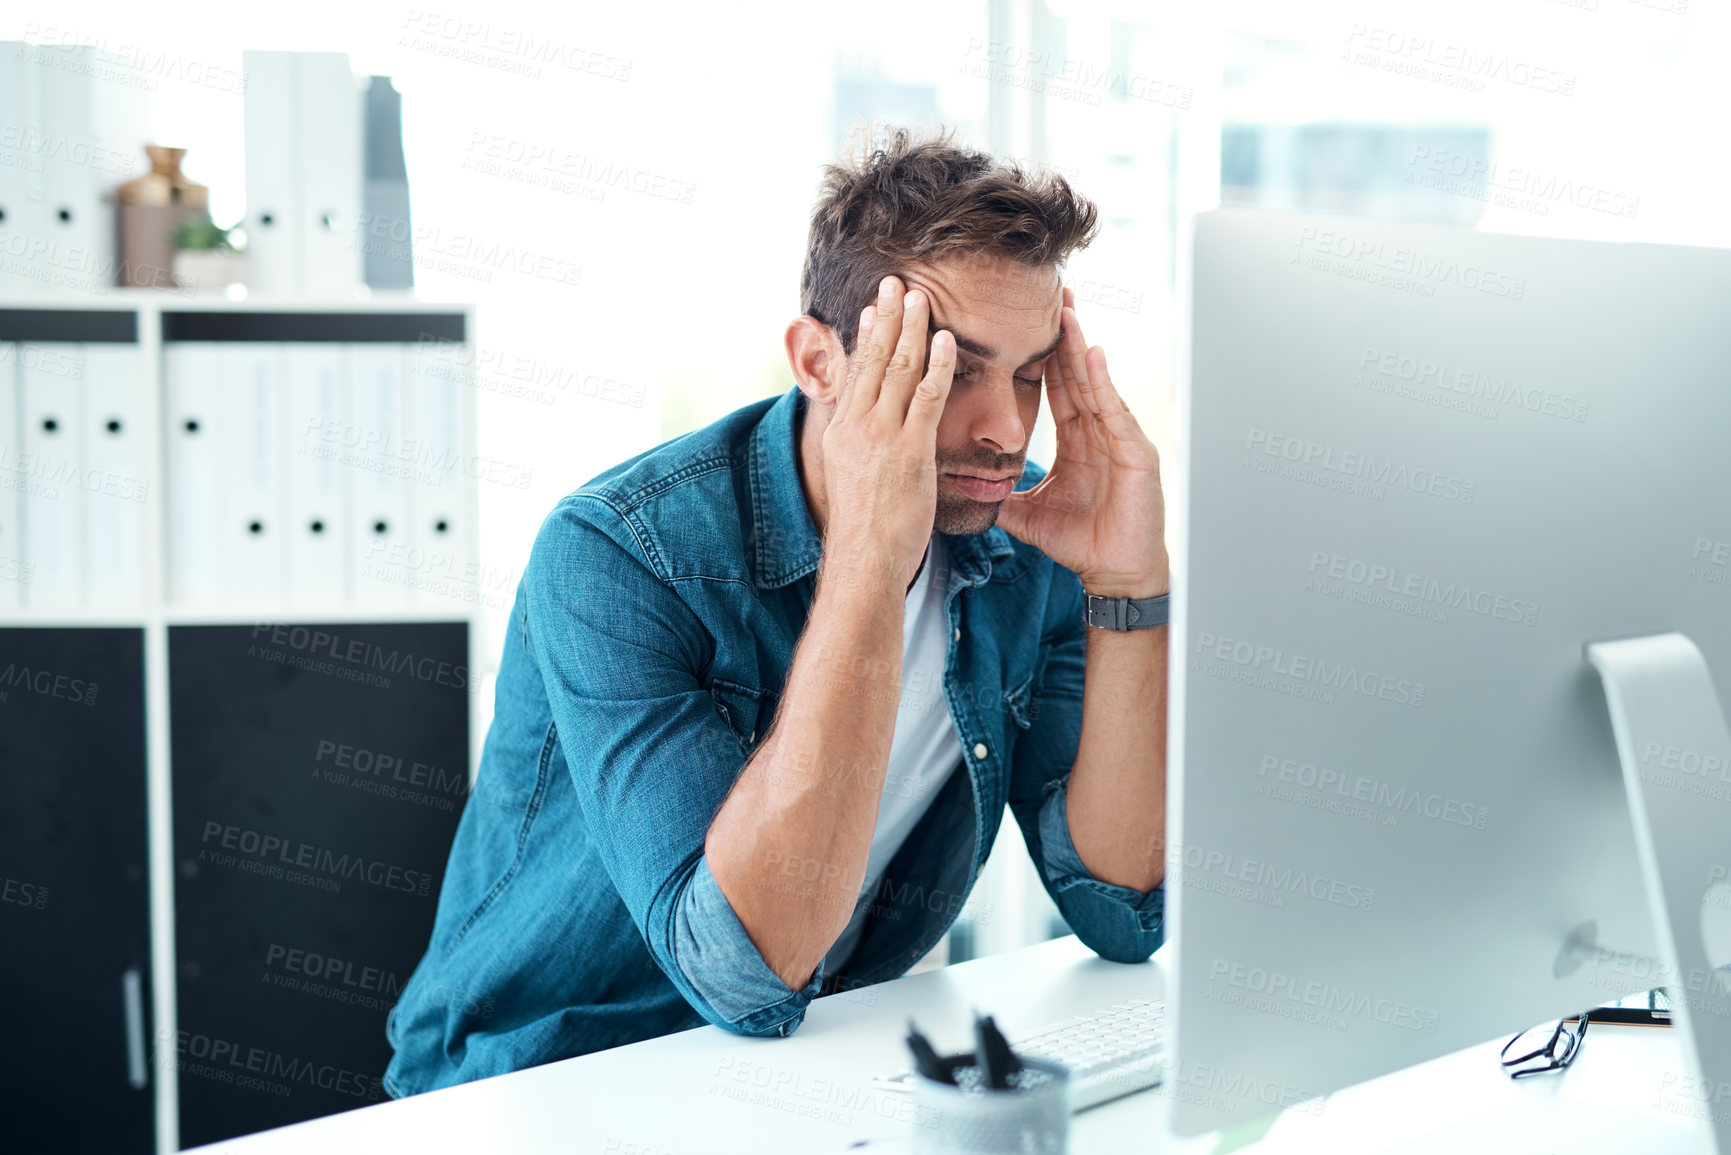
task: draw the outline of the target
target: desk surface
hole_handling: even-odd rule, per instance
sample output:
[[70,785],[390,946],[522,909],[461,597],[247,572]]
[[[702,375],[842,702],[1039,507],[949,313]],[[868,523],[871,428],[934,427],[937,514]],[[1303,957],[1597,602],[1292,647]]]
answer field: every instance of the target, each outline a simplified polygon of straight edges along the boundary
[[[816,1000],[799,1031],[784,1039],[743,1038],[707,1027],[201,1148],[208,1155],[373,1154],[380,1151],[666,1155],[786,1152],[839,1153],[860,1140],[878,1140],[859,1152],[901,1151],[914,1126],[910,1097],[872,1087],[872,1076],[904,1066],[903,1025],[911,1014],[941,1051],[969,1047],[972,1007],[993,1014],[1011,1037],[1130,997],[1162,997],[1165,949],[1151,963],[1128,967],[1100,960],[1072,937]],[[1640,1152],[1644,1155],[1695,1155],[1708,1149],[1705,1131],[1690,1117],[1706,1106],[1661,1091],[1660,1072],[1679,1069],[1680,1057],[1669,1029],[1594,1026],[1567,1073],[1512,1082],[1496,1066],[1500,1039],[1339,1092],[1313,1112],[1287,1110],[1249,1151],[1259,1155],[1328,1151],[1333,1155],[1456,1155],[1464,1151],[1522,1153]],[[1163,1135],[1160,1091],[1144,1091],[1073,1117],[1071,1152],[1214,1152],[1220,1136],[1178,1139]]]

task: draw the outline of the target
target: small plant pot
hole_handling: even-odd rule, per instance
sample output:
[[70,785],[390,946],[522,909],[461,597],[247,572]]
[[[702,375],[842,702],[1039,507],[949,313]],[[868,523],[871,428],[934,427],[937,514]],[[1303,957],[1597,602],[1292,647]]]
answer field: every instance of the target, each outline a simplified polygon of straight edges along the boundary
[[219,289],[245,279],[245,259],[243,254],[216,250],[182,250],[176,252],[173,259],[173,275],[177,287],[195,292],[207,289]]

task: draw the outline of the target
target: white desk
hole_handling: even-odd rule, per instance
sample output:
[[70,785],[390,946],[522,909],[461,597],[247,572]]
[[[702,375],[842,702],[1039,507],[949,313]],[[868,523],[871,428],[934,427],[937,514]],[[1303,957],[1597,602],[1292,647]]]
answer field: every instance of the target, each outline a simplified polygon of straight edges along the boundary
[[[202,1148],[223,1155],[369,1155],[389,1151],[587,1155],[762,1155],[767,1152],[840,1153],[858,1139],[905,1139],[913,1131],[909,1096],[874,1089],[871,1077],[905,1065],[904,1022],[912,1014],[940,1051],[969,1049],[972,1006],[993,1014],[1010,1036],[1131,997],[1161,997],[1164,950],[1150,964],[1127,966],[1101,961],[1072,937],[815,1001],[800,1029],[787,1039],[746,1039],[707,1027]],[[1706,1150],[1706,1133],[1684,1113],[1694,1105],[1680,1099],[1658,1101],[1659,1073],[1681,1062],[1669,1029],[1602,1026],[1592,1027],[1570,1071],[1513,1082],[1496,1067],[1501,1039],[1337,1093],[1316,1112],[1286,1111],[1251,1152],[1255,1155],[1394,1153],[1401,1155],[1544,1155],[1600,1152],[1693,1155]],[[1212,1153],[1220,1136],[1175,1141],[1161,1134],[1159,1091],[1146,1091],[1076,1115],[1070,1149],[1078,1155],[1136,1152]]]

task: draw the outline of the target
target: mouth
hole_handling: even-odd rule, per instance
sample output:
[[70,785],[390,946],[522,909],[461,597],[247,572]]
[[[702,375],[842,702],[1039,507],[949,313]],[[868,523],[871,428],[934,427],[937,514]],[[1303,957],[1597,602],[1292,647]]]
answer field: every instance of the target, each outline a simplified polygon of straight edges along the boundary
[[1001,502],[1009,496],[1018,478],[1015,474],[993,475],[976,475],[945,472],[944,477],[955,487],[972,499],[982,502]]

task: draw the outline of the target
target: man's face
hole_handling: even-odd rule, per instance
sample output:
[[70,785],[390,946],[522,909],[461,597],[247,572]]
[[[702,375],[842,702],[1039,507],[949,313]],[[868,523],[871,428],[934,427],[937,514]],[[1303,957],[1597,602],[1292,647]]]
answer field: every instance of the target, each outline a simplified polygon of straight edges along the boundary
[[1039,413],[1044,362],[1060,341],[1061,285],[1056,267],[1031,268],[1000,258],[965,256],[909,269],[900,274],[909,290],[917,288],[929,295],[932,319],[926,341],[929,362],[930,334],[944,328],[956,337],[957,365],[936,436],[937,489],[935,531],[956,535],[981,534],[995,525],[1002,497],[990,492],[970,494],[968,478],[1019,478],[1023,472],[1028,444]]

